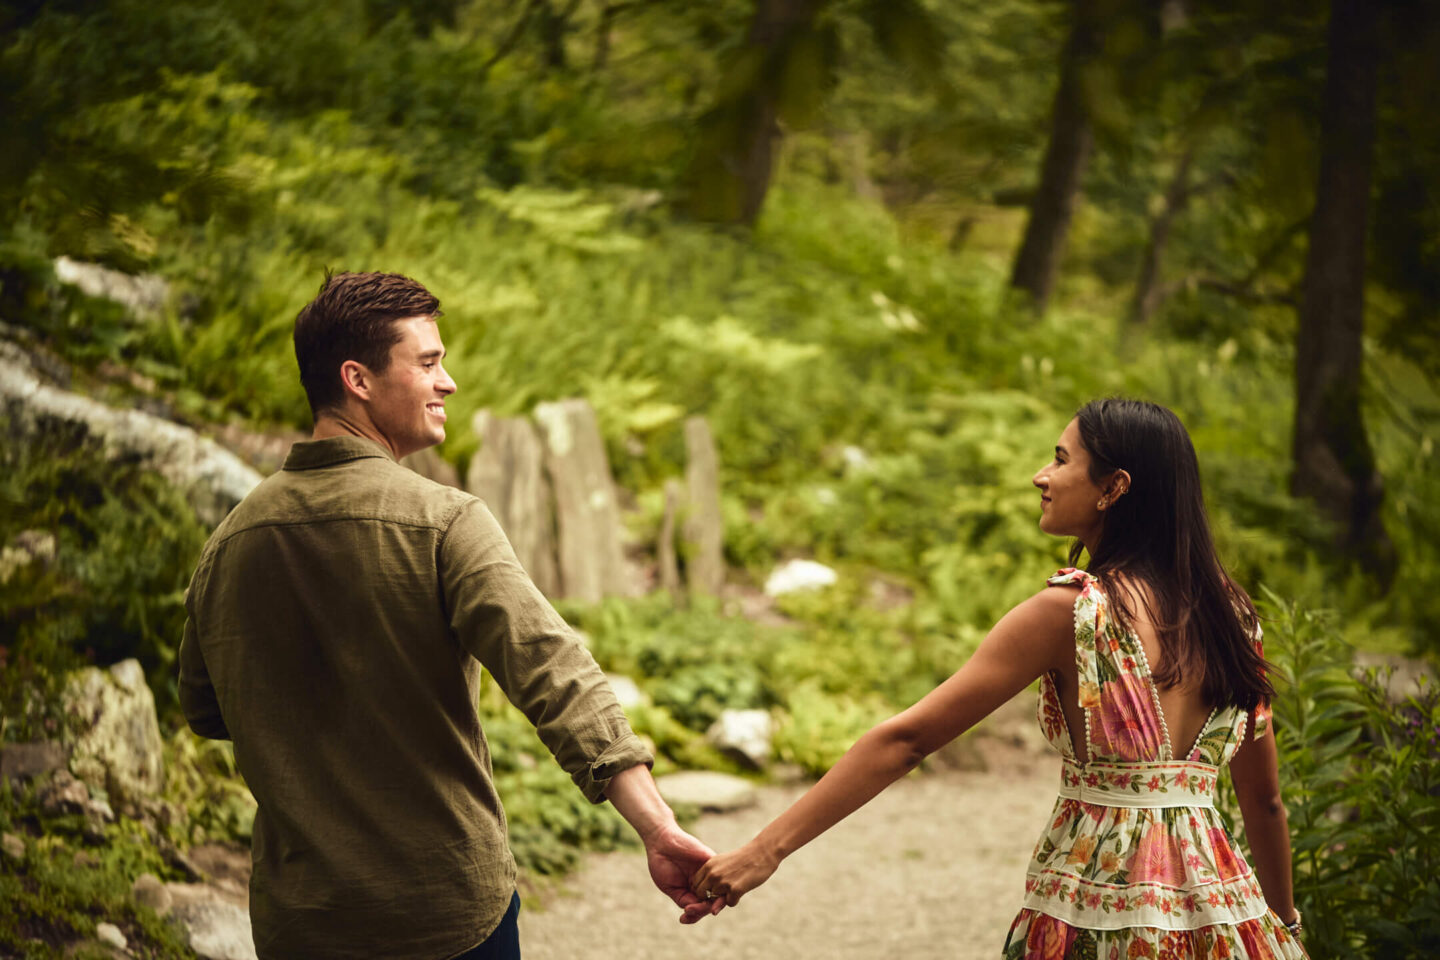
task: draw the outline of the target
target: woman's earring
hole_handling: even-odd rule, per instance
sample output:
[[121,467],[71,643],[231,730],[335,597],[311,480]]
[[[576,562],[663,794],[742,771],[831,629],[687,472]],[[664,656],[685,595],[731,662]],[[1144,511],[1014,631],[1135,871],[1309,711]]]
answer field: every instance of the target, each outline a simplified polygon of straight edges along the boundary
[[1105,510],[1108,506],[1108,500],[1102,499],[1097,502],[1097,510]]

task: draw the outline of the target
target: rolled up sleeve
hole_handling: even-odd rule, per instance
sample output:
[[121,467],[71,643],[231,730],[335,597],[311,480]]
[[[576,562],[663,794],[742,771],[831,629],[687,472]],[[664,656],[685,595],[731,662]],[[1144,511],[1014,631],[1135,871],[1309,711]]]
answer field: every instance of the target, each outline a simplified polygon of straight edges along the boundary
[[466,650],[488,669],[513,705],[525,714],[548,749],[588,799],[602,803],[610,778],[633,766],[653,763],[652,755],[634,733],[594,658],[526,575],[494,517],[480,500],[468,500],[448,526],[440,547],[439,568],[450,625]]

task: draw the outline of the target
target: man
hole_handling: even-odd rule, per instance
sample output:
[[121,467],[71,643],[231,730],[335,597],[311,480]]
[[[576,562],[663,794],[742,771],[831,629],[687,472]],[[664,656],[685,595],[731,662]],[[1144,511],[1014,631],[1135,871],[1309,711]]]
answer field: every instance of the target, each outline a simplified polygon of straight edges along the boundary
[[252,924],[260,958],[517,958],[515,869],[476,704],[482,663],[591,801],[609,799],[640,835],[656,885],[683,908],[682,922],[694,922],[721,907],[691,894],[687,880],[712,851],[678,828],[649,775],[650,756],[633,732],[592,657],[528,579],[488,509],[473,496],[425,480],[396,461],[445,438],[445,400],[457,389],[444,368],[437,299],[417,282],[394,274],[328,275],[318,296],[297,316],[294,339],[301,379],[316,420],[312,440],[295,444],[282,470],[262,483],[221,523],[205,546],[186,599],[188,619],[180,653],[180,698],[190,726],[202,736],[234,740],[236,760],[259,804],[253,833]]

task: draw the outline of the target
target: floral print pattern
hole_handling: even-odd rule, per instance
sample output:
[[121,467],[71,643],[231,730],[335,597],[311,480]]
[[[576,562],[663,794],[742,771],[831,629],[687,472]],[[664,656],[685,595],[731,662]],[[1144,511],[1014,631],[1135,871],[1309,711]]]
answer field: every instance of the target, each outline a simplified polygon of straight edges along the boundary
[[1013,923],[1003,951],[1004,960],[1207,960],[1211,958],[1302,960],[1305,951],[1265,904],[1260,885],[1213,807],[1217,776],[1250,731],[1257,738],[1269,731],[1269,711],[1263,707],[1250,714],[1233,707],[1214,711],[1187,754],[1175,758],[1141,641],[1113,620],[1097,580],[1082,571],[1066,568],[1048,582],[1082,587],[1074,604],[1079,703],[1084,713],[1088,763],[1079,761],[1053,678],[1042,679],[1038,719],[1047,739],[1063,758],[1059,795],[1047,830],[1038,840],[1027,875],[1024,905]]

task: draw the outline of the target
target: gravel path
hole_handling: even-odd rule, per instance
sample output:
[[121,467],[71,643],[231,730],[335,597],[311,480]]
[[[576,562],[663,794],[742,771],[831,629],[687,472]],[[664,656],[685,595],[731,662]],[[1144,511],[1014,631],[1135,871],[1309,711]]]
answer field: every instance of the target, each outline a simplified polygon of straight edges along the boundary
[[[786,960],[790,958],[995,960],[1020,901],[1026,863],[1056,798],[1056,760],[1034,749],[987,739],[980,748],[988,769],[912,775],[790,858],[765,886],[753,892],[738,906],[689,928],[679,925],[675,908],[650,886],[642,854],[634,851],[594,855],[556,890],[528,897],[519,921],[525,960]],[[740,812],[701,816],[692,832],[720,851],[744,842],[804,791],[804,786],[763,788],[758,805]]]

